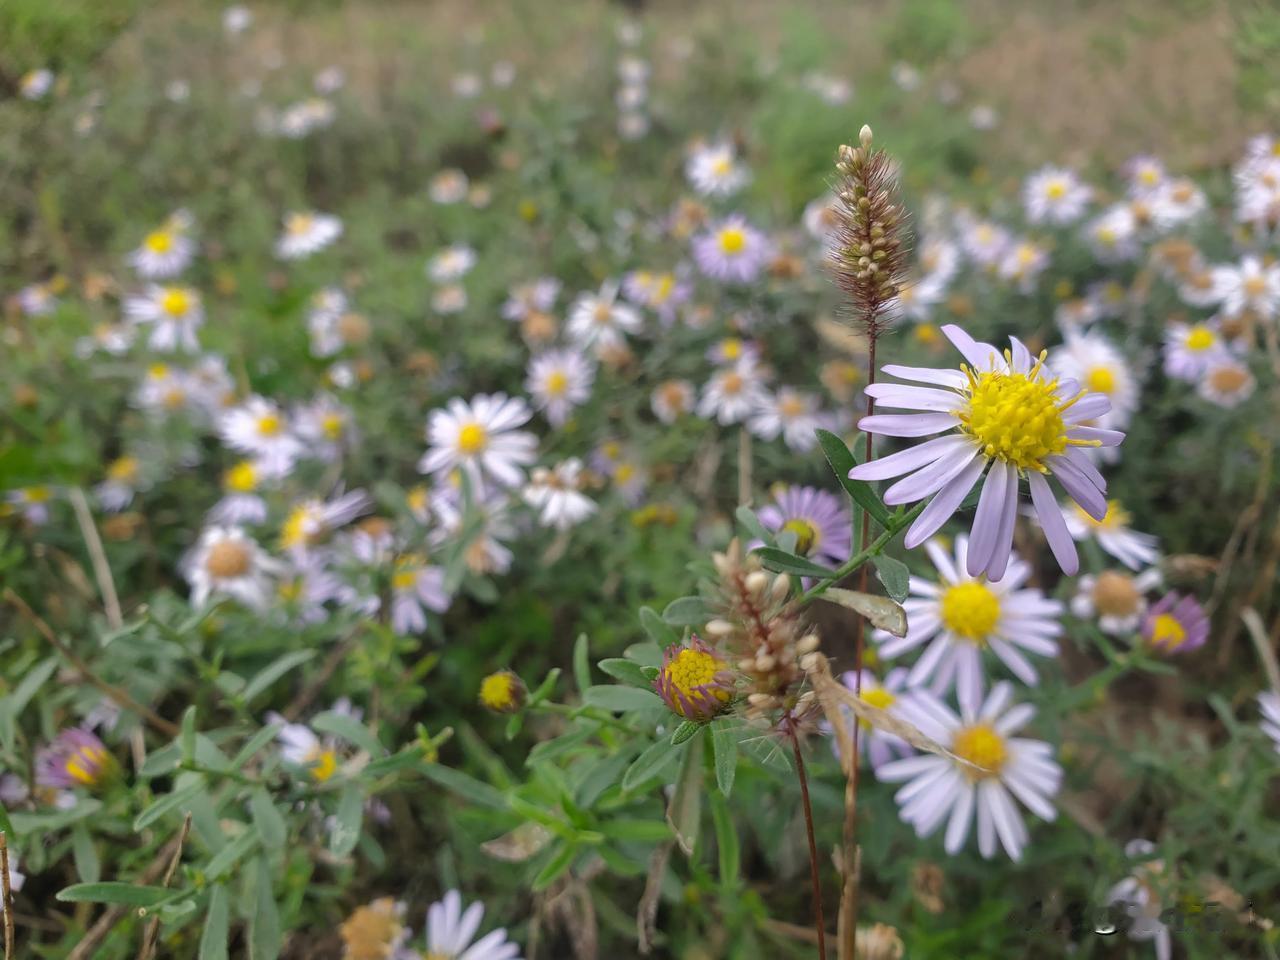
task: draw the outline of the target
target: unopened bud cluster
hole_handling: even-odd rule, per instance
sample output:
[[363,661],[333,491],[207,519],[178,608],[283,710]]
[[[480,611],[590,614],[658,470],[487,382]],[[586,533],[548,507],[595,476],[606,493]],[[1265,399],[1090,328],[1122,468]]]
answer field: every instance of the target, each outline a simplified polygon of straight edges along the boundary
[[872,150],[872,132],[865,125],[860,132],[860,147],[840,146],[837,158],[835,242],[830,253],[830,259],[837,282],[849,298],[853,320],[865,326],[868,335],[874,336],[884,321],[882,314],[886,305],[896,297],[905,279],[907,258],[906,229],[907,216],[900,202],[895,164],[883,150]]
[[799,691],[805,675],[799,664],[800,659],[818,646],[818,637],[807,629],[798,607],[789,600],[791,583],[789,577],[764,570],[755,554],[744,554],[740,542],[735,538],[725,552],[712,555],[719,579],[720,616],[706,624],[705,632],[725,650],[746,682],[748,713],[759,716],[783,710],[794,716],[807,711],[813,693]]

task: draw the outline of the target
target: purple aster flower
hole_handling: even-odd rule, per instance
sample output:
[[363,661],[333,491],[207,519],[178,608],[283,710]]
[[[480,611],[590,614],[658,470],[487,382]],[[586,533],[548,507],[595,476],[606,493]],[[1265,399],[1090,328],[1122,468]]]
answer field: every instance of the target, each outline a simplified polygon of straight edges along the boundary
[[786,487],[775,495],[773,501],[760,509],[758,516],[764,528],[776,533],[791,531],[797,535],[796,553],[814,560],[826,559],[838,564],[849,558],[851,547],[851,519],[843,501],[832,493],[816,487]]
[[671,644],[664,652],[663,664],[654,684],[655,690],[673,712],[687,719],[702,722],[709,721],[727,706],[732,697],[732,676],[723,660],[703,641],[694,634],[686,644]]
[[750,283],[758,276],[771,254],[770,244],[765,234],[751,226],[740,216],[735,215],[724,220],[693,240],[692,253],[699,269],[709,277],[728,283]]
[[1142,628],[1142,635],[1150,646],[1165,653],[1182,653],[1202,647],[1207,640],[1209,629],[1209,620],[1200,604],[1190,595],[1184,597],[1175,592],[1171,591],[1149,609]]
[[115,772],[116,762],[100,739],[90,731],[82,728],[71,728],[61,732],[50,745],[38,751],[36,759],[36,780],[39,785],[59,789],[98,785]]

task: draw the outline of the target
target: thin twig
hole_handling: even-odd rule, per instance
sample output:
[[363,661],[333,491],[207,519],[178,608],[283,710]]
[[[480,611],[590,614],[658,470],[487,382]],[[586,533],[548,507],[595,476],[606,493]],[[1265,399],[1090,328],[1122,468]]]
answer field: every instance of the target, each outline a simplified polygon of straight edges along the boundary
[[13,912],[14,907],[11,884],[7,836],[4,831],[0,831],[0,883],[3,896],[4,924],[4,954],[5,960],[12,958],[14,949],[15,934]]
[[176,737],[180,731],[178,725],[162,717],[149,707],[138,702],[126,691],[98,677],[84,660],[64,643],[51,628],[27,603],[10,588],[5,587],[2,597],[33,624],[37,630],[85,679],[118,705],[139,715],[156,729],[167,736]]
[[1254,644],[1272,690],[1280,696],[1280,670],[1275,653],[1271,648],[1263,622],[1255,609],[1250,606],[1241,612],[1241,618]]
[[[94,924],[71,952],[67,956],[66,960],[92,960],[98,947],[120,920],[132,913],[134,908],[126,906],[116,905],[109,908]],[[164,872],[171,857],[171,851],[176,847],[179,838],[175,837],[164,846],[136,882],[148,886]]]
[[637,936],[639,953],[647,957],[652,950],[656,918],[660,897],[662,880],[675,841],[667,841],[656,848],[651,856],[645,888],[637,908]]
[[355,645],[363,628],[363,623],[332,650],[317,674],[310,682],[289,704],[282,713],[285,719],[292,722],[300,716],[315,699],[336,670],[347,657]]
[[69,492],[69,497],[88,551],[97,584],[102,597],[108,622],[113,629],[118,630],[123,626],[123,619],[120,605],[109,564],[106,558],[103,544],[89,508],[85,495],[79,487],[72,487]]
[[806,828],[810,861],[810,876],[817,933],[817,943],[819,960],[826,960],[825,941],[825,923],[818,860],[812,811],[806,774],[798,739],[795,730],[794,719],[790,719],[787,724],[788,733],[791,741],[801,793],[802,805]]
[[749,505],[752,498],[752,474],[753,470],[752,447],[752,437],[744,425],[739,432],[739,440],[737,464],[738,472],[738,504],[742,506]]
[[[182,826],[174,844],[172,854],[162,880],[162,886],[167,888],[170,884],[178,866],[191,825],[192,816],[189,810],[185,816]],[[137,960],[149,960],[153,955],[159,931],[160,917],[157,915],[152,917],[147,926]]]

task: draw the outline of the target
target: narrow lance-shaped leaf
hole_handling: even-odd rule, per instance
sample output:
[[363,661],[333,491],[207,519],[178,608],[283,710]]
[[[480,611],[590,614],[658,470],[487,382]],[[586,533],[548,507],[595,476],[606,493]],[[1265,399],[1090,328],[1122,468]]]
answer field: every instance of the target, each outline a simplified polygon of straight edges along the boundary
[[888,527],[891,514],[870,485],[863,481],[849,479],[849,472],[857,465],[854,455],[840,438],[829,431],[818,429],[816,433],[825,455],[841,485],[855,502],[867,512],[873,520],[882,527]]

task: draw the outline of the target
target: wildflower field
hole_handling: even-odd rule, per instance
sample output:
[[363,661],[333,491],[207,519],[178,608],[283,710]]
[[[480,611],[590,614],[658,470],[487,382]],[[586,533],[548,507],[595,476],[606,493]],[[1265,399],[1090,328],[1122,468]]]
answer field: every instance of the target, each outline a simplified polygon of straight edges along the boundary
[[1277,960],[1280,944],[1280,13],[1268,2],[822,2],[484,3],[9,0],[0,4],[0,936],[9,958],[384,960],[1227,958]]

